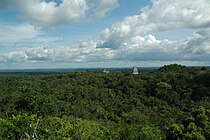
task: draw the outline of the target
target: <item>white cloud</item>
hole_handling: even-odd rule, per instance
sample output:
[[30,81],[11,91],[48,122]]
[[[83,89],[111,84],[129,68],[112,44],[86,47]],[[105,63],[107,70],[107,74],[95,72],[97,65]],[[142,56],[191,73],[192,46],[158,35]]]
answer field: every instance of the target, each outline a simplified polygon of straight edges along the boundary
[[180,40],[176,41],[164,40],[157,40],[154,36],[150,34],[145,36],[136,36],[132,38],[126,40],[119,48],[114,50],[114,54],[113,59],[121,60],[140,61],[153,61],[157,60],[162,61],[210,61],[210,29],[206,29],[206,30],[195,31],[193,34],[185,39]]
[[99,18],[104,16],[110,11],[118,7],[119,5],[118,0],[89,0],[89,6],[91,7],[90,11],[92,14],[91,16],[94,18]]
[[15,24],[1,23],[0,21],[0,47],[23,46],[27,45],[32,46],[39,44],[48,44],[52,43],[59,42],[63,41],[63,37],[53,37],[49,36],[44,32],[38,28],[28,23],[19,24]]
[[160,41],[162,40],[157,40],[153,35],[149,34],[150,35],[142,36],[136,36],[128,40],[115,51],[114,59],[121,60],[139,61],[139,60],[143,61],[144,60],[153,60],[170,61],[177,60],[181,59],[178,57],[180,56],[179,51],[175,46],[176,46],[180,43],[179,42],[166,40]]
[[55,66],[61,64],[65,64],[65,66],[72,64],[76,65],[79,64],[83,65],[84,63],[89,64],[93,64],[96,66],[130,66],[134,65],[149,66],[160,66],[165,64],[176,63],[188,65],[208,65],[210,60],[210,41],[192,46],[187,44],[201,39],[205,39],[209,34],[202,33],[204,31],[195,32],[195,33],[186,39],[181,40],[177,41],[161,40],[156,39],[153,35],[139,36],[134,37],[128,40],[122,45],[117,49],[114,50],[109,48],[97,48],[97,42],[85,40],[73,45],[67,47],[63,46],[57,47],[48,47],[30,48],[23,51],[17,51],[6,53],[0,54],[0,63],[27,63],[27,65],[37,63],[46,63],[49,65]]
[[181,47],[182,49],[180,53],[184,54],[183,58],[186,60],[193,60],[206,61],[210,61],[210,29],[201,29],[203,30],[196,31],[190,36],[189,37],[182,41],[180,41],[181,43]]
[[62,0],[60,4],[55,3],[57,2],[51,1],[47,2],[43,0],[8,0],[6,1],[0,1],[0,8],[7,8],[11,7],[16,8],[20,11],[21,11],[22,18],[29,20],[37,26],[44,27],[52,27],[63,24],[69,24],[73,23],[90,18],[99,18],[104,16],[110,11],[118,7],[118,0]]
[[[0,61],[3,62],[7,61],[8,62],[20,61],[25,62],[46,62],[57,63],[63,62],[67,63],[102,62],[108,62],[112,63],[114,61],[128,61],[132,62],[147,61],[160,61],[181,62],[188,61],[186,62],[194,61],[198,61],[202,62],[206,61],[210,61],[210,33],[206,31],[202,30],[200,31],[194,32],[191,36],[185,39],[177,41],[163,40],[158,40],[154,36],[150,34],[145,36],[136,36],[129,39],[124,42],[118,49],[102,48],[97,48],[97,41],[84,40],[77,43],[68,47],[63,46],[57,47],[48,47],[30,48],[20,52],[12,52],[5,54],[0,55]],[[205,42],[201,41],[205,39]]]
[[[85,40],[71,46],[30,48],[20,52],[12,52],[5,54],[0,54],[0,62],[33,62],[47,62],[56,63],[60,62],[69,63],[110,62],[110,63],[118,61],[122,62],[132,62],[131,65],[135,62],[141,62],[146,61],[152,64],[157,63],[163,64],[171,62],[177,63],[179,62],[189,65],[190,63],[195,65],[206,64],[210,59],[210,17],[209,19],[210,11],[209,9],[210,5],[210,1],[206,0],[189,1],[189,0],[184,1],[178,0],[154,0],[152,5],[142,9],[140,14],[128,17],[127,17],[121,22],[116,23],[110,28],[106,28],[102,33],[98,41]],[[187,28],[194,30],[193,34],[186,38],[177,41],[167,40],[159,40],[150,32],[154,31],[161,32],[168,30],[186,29]],[[89,0],[87,6],[90,7],[94,7],[89,15],[97,17],[98,16],[93,14],[97,11],[97,7],[101,4],[98,3],[90,5],[94,0]],[[41,19],[36,22],[43,25],[50,26],[61,23],[54,22],[57,18],[45,22],[45,21]],[[28,28],[32,33],[30,38],[38,36],[42,34],[33,27],[30,28],[30,24]],[[38,1],[40,4],[49,6],[59,9],[63,4],[57,5]],[[28,33],[26,29],[26,35],[20,36],[19,40],[26,38]],[[100,17],[109,11],[109,8],[107,11],[98,13]],[[63,24],[72,21],[62,21],[62,17],[59,17]],[[49,15],[54,15],[49,10],[46,16]],[[108,7],[109,4],[104,4],[104,10]],[[59,38],[52,38],[52,40],[57,39],[59,40]],[[34,23],[37,20],[33,19]],[[114,9],[110,7],[110,10]]]
[[101,37],[102,42],[98,44],[98,47],[105,48],[113,48],[115,49],[122,45],[124,42],[126,40],[137,35],[145,36],[148,32],[156,30],[162,31],[167,30],[172,30],[188,28],[195,29],[199,29],[206,28],[210,27],[210,8],[209,10],[210,5],[210,1],[206,0],[198,0],[194,1],[186,0],[185,1],[179,0],[173,1],[175,0],[152,0],[152,6],[148,6],[142,9],[140,14],[138,15],[126,17],[123,21],[115,24],[110,29],[106,29],[102,32]]
[[112,50],[108,49],[104,49],[96,48],[96,46],[97,42],[93,41],[84,40],[74,45],[67,47],[62,46],[58,47],[49,47],[29,48],[23,51],[17,51],[6,53],[4,53],[0,54],[0,61],[1,63],[10,62],[27,62],[31,63],[38,62],[50,62],[54,63],[63,62],[74,62],[78,63],[85,62],[94,62],[105,61],[111,59],[113,54],[112,55]]
[[39,26],[50,27],[61,24],[69,23],[73,23],[83,19],[86,17],[86,11],[88,10],[88,6],[85,0],[70,0],[72,1],[67,0],[63,0],[61,4],[58,7],[56,3],[52,1],[48,3],[44,1],[34,1],[30,0],[29,2],[25,2],[28,4],[26,6],[21,4],[20,6],[23,13],[23,18],[28,19],[34,23]]
[[42,34],[44,34],[36,28],[32,25],[25,23],[27,24],[12,25],[1,23],[0,24],[0,42],[1,42],[0,46],[7,45],[22,41],[36,37]]
[[20,51],[18,52],[11,52],[9,53],[5,56],[4,57],[6,58],[6,62],[11,62],[9,63],[14,62],[22,62],[26,60],[27,58],[27,56],[24,52]]

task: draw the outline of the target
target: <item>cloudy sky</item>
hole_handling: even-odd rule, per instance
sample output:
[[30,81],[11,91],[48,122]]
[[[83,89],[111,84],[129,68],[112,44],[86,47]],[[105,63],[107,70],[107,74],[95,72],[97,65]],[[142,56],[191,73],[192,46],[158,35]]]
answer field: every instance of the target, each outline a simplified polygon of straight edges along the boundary
[[130,67],[136,65],[141,67],[146,66],[161,66],[166,64],[177,63],[191,66],[202,65],[210,65],[210,0],[121,0],[0,0],[0,69],[20,69],[43,68],[106,67]]

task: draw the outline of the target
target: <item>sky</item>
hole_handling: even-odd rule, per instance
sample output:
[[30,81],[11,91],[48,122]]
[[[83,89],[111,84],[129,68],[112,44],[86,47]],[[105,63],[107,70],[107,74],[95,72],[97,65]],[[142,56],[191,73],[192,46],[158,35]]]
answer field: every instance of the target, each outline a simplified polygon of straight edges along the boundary
[[184,0],[90,0],[0,0],[0,69],[29,69],[52,68],[62,68],[121,67],[130,67],[134,66],[143,67],[153,67],[176,63],[189,66],[210,66],[210,0]]

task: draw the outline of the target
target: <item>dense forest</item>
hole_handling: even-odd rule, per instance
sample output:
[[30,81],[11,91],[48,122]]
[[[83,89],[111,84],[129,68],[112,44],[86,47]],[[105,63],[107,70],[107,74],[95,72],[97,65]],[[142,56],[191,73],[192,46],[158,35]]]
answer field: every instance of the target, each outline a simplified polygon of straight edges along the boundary
[[115,72],[107,74],[100,72],[79,72],[63,74],[35,75],[0,75],[0,139],[7,140],[28,139],[47,139],[51,140],[84,139],[118,139],[163,140],[210,140],[210,70],[204,67],[196,68],[174,64],[161,67],[156,70],[142,72],[138,75],[133,75],[127,72]]

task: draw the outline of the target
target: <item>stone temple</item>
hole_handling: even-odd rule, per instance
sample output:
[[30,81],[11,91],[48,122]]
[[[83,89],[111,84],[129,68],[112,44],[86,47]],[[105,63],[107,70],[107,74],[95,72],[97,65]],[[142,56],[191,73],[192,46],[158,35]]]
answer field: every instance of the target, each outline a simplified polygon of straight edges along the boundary
[[138,69],[135,65],[133,68],[133,70],[132,74],[137,75],[139,74]]

